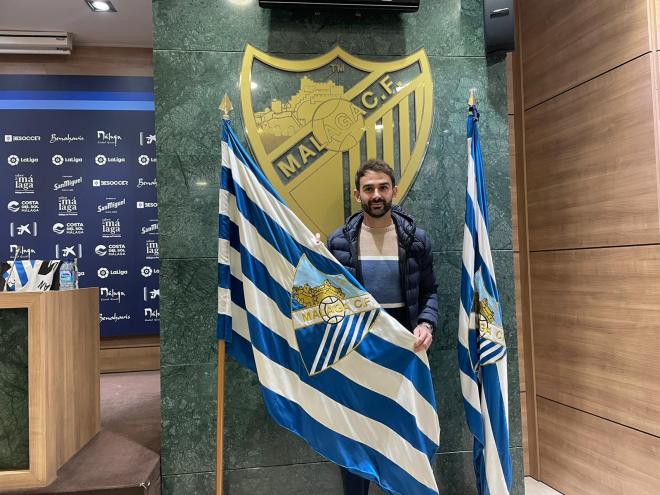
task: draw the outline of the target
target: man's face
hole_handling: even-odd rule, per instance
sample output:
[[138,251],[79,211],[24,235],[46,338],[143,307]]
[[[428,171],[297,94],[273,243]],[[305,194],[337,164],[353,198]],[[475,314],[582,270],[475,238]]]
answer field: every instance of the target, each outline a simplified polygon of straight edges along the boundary
[[357,201],[361,203],[362,208],[367,215],[375,218],[379,218],[386,214],[391,208],[393,199],[395,198],[398,191],[397,187],[393,187],[390,177],[383,172],[367,171],[365,175],[359,179],[360,189],[354,191],[354,195]]

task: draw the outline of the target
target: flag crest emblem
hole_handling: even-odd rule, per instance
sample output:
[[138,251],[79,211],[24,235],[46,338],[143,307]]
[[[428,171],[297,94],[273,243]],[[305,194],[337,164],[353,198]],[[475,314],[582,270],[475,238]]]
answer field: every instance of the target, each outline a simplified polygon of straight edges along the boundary
[[243,59],[241,75],[241,104],[246,135],[254,155],[265,174],[286,203],[310,230],[327,235],[358,207],[352,200],[352,178],[362,162],[371,158],[383,159],[393,167],[401,200],[405,197],[423,161],[429,140],[433,115],[433,84],[428,57],[423,49],[401,59],[385,61],[374,61],[358,58],[337,47],[318,57],[290,60],[273,56],[247,45]]
[[291,297],[292,321],[300,353],[308,373],[314,375],[331,367],[356,349],[368,333],[380,310],[378,304],[371,295],[353,284],[342,274],[335,275],[325,274],[314,266],[304,254],[296,269]]

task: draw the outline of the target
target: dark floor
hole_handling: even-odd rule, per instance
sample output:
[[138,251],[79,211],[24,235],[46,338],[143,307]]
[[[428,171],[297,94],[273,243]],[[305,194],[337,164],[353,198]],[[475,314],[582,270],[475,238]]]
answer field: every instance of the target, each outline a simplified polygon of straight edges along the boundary
[[160,495],[160,376],[158,371],[150,372],[120,373],[101,375],[101,408],[102,430],[58,471],[58,479],[49,486],[41,489],[6,492],[0,490],[2,494],[25,494],[128,495]]

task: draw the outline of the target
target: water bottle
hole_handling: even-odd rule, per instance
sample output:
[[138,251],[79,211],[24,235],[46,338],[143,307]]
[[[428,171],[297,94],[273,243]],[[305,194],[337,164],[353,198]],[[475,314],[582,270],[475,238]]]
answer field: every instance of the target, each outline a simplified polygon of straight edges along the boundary
[[74,269],[73,271],[74,275],[74,288],[77,289],[79,288],[79,278],[77,258],[76,256],[73,261],[73,265]]
[[60,269],[59,276],[60,286],[60,290],[70,290],[75,288],[75,267],[74,262],[68,259],[64,259],[62,263]]

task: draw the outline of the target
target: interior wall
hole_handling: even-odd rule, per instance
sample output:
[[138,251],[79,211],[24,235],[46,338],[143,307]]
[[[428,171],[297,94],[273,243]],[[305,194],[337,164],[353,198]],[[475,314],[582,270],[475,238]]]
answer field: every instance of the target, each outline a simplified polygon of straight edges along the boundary
[[520,286],[530,294],[521,311],[530,321],[522,327],[525,345],[526,395],[531,475],[565,494],[656,494],[660,481],[660,362],[655,351],[660,344],[660,213],[658,87],[657,0],[586,0],[578,3],[565,0],[541,2],[518,1],[520,45],[512,79],[520,85],[513,93],[520,103],[515,122],[517,169],[516,194],[520,207]]
[[[77,47],[75,45],[71,55],[18,55],[0,54],[0,74],[59,75],[122,76],[153,76],[153,49],[140,48],[99,47],[87,46]],[[101,339],[101,373],[112,372],[151,370],[159,370],[160,338],[156,335],[119,338]]]
[[[518,377],[509,178],[506,75],[504,58],[486,58],[483,45],[483,13],[481,0],[423,1],[418,14],[369,13],[357,16],[351,11],[317,14],[307,11],[273,11],[260,9],[256,0],[185,3],[172,0],[154,1],[154,26],[161,279],[162,468],[164,493],[214,493],[217,353],[215,343],[217,300],[217,180],[220,164],[219,103],[226,90],[233,103],[232,125],[245,145],[239,95],[241,63],[246,43],[282,58],[306,58],[322,54],[338,45],[357,57],[392,61],[424,47],[429,57],[434,83],[434,122],[428,150],[415,181],[402,205],[431,235],[436,275],[439,283],[440,321],[429,356],[436,390],[442,434],[440,451],[435,460],[436,475],[443,495],[468,495],[476,493],[472,462],[472,438],[465,425],[456,354],[466,177],[466,123],[468,90],[475,87],[480,104],[481,130],[489,197],[492,248],[507,334],[510,391],[518,391]],[[320,495],[341,493],[339,471],[298,439],[273,423],[265,411],[256,377],[229,358],[226,363],[224,479],[225,490],[233,495],[254,494]],[[514,466],[514,494],[523,494],[519,394],[509,393],[511,443]]]

